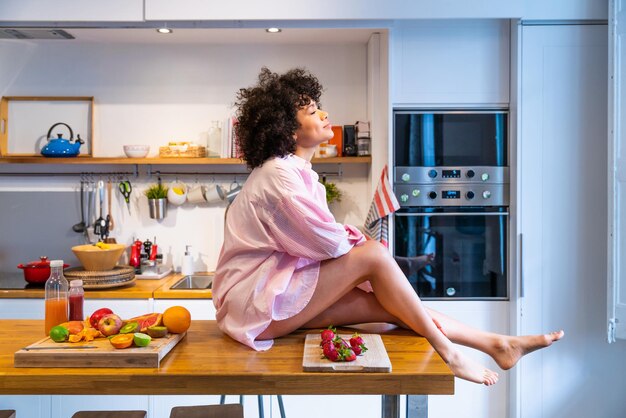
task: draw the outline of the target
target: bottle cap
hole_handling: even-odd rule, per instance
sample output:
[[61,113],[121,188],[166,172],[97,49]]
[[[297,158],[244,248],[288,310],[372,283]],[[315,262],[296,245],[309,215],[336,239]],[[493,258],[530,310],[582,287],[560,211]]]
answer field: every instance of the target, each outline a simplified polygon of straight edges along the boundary
[[63,260],[51,260],[50,263],[50,267],[63,267]]
[[82,287],[83,285],[83,281],[80,279],[75,279],[70,282],[70,287]]

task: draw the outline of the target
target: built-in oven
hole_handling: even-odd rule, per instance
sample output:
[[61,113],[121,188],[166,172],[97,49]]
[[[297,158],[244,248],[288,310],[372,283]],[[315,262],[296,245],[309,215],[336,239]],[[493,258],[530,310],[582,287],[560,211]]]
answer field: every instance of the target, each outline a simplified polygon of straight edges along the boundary
[[402,207],[393,216],[393,252],[397,260],[418,260],[410,264],[412,269],[404,269],[409,281],[422,299],[508,299],[509,184],[507,118],[507,111],[415,111],[401,110],[394,112],[394,191]]

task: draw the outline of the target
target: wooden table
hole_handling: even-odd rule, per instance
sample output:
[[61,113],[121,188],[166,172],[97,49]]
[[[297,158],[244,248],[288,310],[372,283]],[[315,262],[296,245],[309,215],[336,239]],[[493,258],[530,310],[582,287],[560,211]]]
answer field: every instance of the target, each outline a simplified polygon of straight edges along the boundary
[[405,330],[392,330],[381,335],[394,370],[390,373],[311,373],[302,371],[302,359],[305,335],[308,331],[300,331],[276,340],[273,348],[265,352],[256,352],[222,334],[214,321],[193,321],[187,335],[162,361],[158,369],[144,368],[13,368],[13,355],[15,351],[42,338],[43,320],[0,320],[0,394],[73,394],[116,395],[151,394],[156,395],[191,394],[379,394],[383,395],[383,417],[399,417],[399,395],[454,394],[454,377],[450,370],[426,340]]

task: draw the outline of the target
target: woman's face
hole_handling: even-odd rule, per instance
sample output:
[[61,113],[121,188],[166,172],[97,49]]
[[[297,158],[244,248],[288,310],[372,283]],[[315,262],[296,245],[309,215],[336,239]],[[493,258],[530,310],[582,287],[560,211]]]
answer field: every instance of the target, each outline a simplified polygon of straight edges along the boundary
[[303,148],[312,148],[317,146],[321,143],[329,140],[333,138],[334,134],[332,130],[332,126],[328,120],[328,113],[317,108],[317,104],[312,100],[309,105],[299,109],[297,113],[297,120],[300,125],[295,134],[296,145]]

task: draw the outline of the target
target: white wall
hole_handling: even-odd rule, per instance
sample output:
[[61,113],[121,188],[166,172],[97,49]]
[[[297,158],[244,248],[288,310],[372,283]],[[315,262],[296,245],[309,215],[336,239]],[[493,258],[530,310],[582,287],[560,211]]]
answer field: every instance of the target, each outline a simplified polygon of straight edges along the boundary
[[[230,113],[237,89],[253,84],[263,64],[279,73],[296,66],[304,66],[317,75],[326,89],[321,101],[334,124],[348,124],[366,118],[366,63],[367,47],[365,43],[341,44],[321,43],[302,45],[159,45],[83,42],[79,40],[43,42],[0,41],[0,94],[14,96],[95,96],[94,157],[123,157],[123,144],[151,144],[151,155],[158,155],[158,146],[173,140],[204,141],[211,120],[226,118]],[[147,202],[141,191],[157,179],[137,178],[133,179],[132,212],[130,216],[118,192],[114,197],[113,217],[118,226],[114,235],[119,242],[130,244],[133,236],[143,239],[157,236],[167,260],[177,265],[185,244],[192,244],[194,254],[200,254],[195,263],[196,270],[213,270],[222,240],[224,205],[171,207],[167,216],[162,222],[148,218]],[[362,225],[369,206],[368,166],[343,165],[343,178],[329,177],[345,194],[344,200],[333,208],[339,221]],[[2,190],[28,191],[45,189],[74,190],[78,188],[79,177],[49,178],[8,178],[0,176],[0,197]],[[200,167],[162,166],[160,170],[214,172],[221,169],[214,166]],[[234,175],[198,176],[201,182],[217,182],[227,185],[234,179]],[[82,170],[129,171],[133,166],[84,166]],[[66,171],[67,167],[48,166],[33,168],[46,171]],[[323,165],[320,170],[337,172],[337,165]],[[194,183],[195,176],[179,178]],[[171,176],[164,176],[164,182],[176,180]],[[26,234],[35,235],[25,224]],[[31,254],[24,257],[36,258],[40,254]]]

